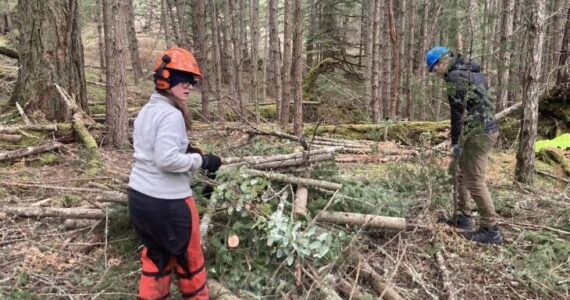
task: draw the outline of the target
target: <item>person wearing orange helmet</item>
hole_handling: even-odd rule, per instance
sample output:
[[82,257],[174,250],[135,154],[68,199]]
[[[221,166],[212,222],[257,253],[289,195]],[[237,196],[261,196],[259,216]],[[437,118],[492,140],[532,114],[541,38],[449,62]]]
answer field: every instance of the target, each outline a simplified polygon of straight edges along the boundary
[[187,102],[190,93],[202,75],[194,57],[189,51],[181,48],[170,48],[158,57],[154,69],[155,91],[135,119],[133,136],[134,146],[134,163],[129,180],[128,202],[131,221],[144,247],[141,254],[142,270],[139,286],[139,299],[165,299],[169,296],[172,271],[178,275],[178,286],[183,299],[209,299],[205,265],[200,240],[199,219],[190,184],[193,172],[203,169],[208,173],[215,173],[221,165],[221,158],[212,154],[192,153],[186,131],[189,126]]

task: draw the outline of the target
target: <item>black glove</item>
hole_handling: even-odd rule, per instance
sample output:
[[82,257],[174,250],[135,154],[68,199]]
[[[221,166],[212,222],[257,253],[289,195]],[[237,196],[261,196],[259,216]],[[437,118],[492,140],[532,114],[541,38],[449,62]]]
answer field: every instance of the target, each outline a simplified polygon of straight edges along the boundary
[[191,146],[193,145],[189,143],[187,147],[186,153],[196,153],[202,155],[203,155],[203,150],[199,147],[195,146]]
[[458,158],[462,155],[463,151],[462,147],[460,145],[456,144],[452,146],[452,152],[454,157],[457,158]]
[[210,173],[215,173],[220,168],[222,161],[221,163],[221,158],[215,155],[211,154],[205,154],[203,155],[202,156],[202,164],[201,168],[205,170]]

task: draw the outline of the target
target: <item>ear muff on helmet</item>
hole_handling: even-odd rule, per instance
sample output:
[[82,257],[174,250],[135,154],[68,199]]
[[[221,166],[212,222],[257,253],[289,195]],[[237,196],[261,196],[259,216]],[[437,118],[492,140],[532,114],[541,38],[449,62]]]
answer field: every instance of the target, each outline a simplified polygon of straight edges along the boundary
[[169,77],[170,79],[170,74],[169,70],[164,67],[171,61],[171,60],[170,56],[166,55],[163,55],[161,64],[157,70],[156,71],[154,76],[154,80],[156,87],[157,88],[163,90],[167,90],[170,88],[170,84]]

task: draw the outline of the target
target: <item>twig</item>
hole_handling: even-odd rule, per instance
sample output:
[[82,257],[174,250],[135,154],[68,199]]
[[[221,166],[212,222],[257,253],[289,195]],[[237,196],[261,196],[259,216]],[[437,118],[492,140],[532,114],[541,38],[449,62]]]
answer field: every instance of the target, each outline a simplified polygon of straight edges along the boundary
[[27,116],[26,115],[24,111],[18,102],[17,101],[15,102],[17,110],[20,115],[24,121],[26,125],[30,125],[31,123]]
[[447,299],[451,300],[455,299],[455,296],[450,278],[450,273],[446,266],[445,267],[445,262],[440,250],[435,253],[435,257],[437,264],[437,266],[441,274],[443,282],[443,291],[447,294],[448,298]]

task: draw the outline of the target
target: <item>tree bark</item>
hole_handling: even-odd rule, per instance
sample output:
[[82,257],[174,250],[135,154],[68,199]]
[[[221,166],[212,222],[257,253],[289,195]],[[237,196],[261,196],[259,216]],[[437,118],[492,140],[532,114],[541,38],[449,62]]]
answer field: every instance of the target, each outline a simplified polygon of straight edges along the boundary
[[[224,49],[225,49],[224,53],[225,61],[224,65],[226,66],[227,76],[226,82],[229,82],[229,86],[230,88],[229,93],[230,97],[234,97],[236,93],[236,82],[234,70],[235,60],[233,48],[234,48],[232,41],[233,29],[229,0],[223,1],[224,5],[224,20],[223,25]],[[230,105],[234,105],[232,102]]]
[[54,217],[69,218],[92,219],[100,219],[105,218],[105,212],[100,209],[80,208],[61,208],[39,207],[14,207],[4,206],[0,207],[0,211],[6,213],[10,215],[14,215],[24,217]]
[[389,110],[389,117],[393,119],[396,117],[397,108],[399,105],[399,86],[400,74],[399,57],[400,55],[399,42],[395,27],[394,13],[393,4],[393,0],[386,0],[387,2],[388,23],[390,35],[390,39],[392,47],[392,67],[391,96]]
[[509,80],[510,74],[511,49],[509,49],[510,41],[513,29],[513,22],[514,0],[503,0],[500,36],[499,52],[498,76],[498,80],[500,88],[497,91],[497,111],[502,110],[508,106]]
[[99,76],[99,81],[102,82],[103,80],[103,75],[105,71],[106,67],[105,58],[105,46],[103,14],[103,7],[102,0],[96,0],[95,4],[96,8],[95,20],[97,25],[98,48],[99,60],[99,66],[100,68],[98,72]]
[[303,29],[303,21],[302,0],[295,0],[294,15],[294,32],[293,51],[292,55],[294,63],[293,68],[293,86],[295,106],[294,129],[294,134],[300,138],[303,134],[303,129],[304,125],[303,120],[303,89],[302,84],[303,78],[302,73],[303,69],[302,65]]
[[381,96],[379,83],[380,83],[379,73],[380,65],[380,17],[381,13],[380,4],[380,0],[373,0],[371,19],[371,30],[372,34],[371,38],[372,42],[370,56],[371,61],[370,70],[370,81],[371,79],[369,94],[370,92],[370,101],[371,119],[374,124],[380,121],[382,116]]
[[340,212],[322,211],[317,215],[318,221],[346,225],[356,225],[368,228],[377,228],[393,230],[406,230],[406,220],[403,218],[392,217],[354,213]]
[[222,121],[224,120],[224,108],[222,94],[221,74],[222,70],[221,65],[221,52],[220,45],[218,37],[219,37],[218,19],[217,6],[216,2],[211,2],[210,17],[212,25],[212,40],[213,48],[212,46],[213,58],[214,59],[213,64],[214,69],[213,72],[213,84],[212,89],[214,97],[218,104],[218,114]]
[[541,73],[541,63],[544,39],[545,5],[545,0],[532,1],[532,6],[527,8],[527,18],[528,39],[526,44],[530,47],[526,65],[525,80],[523,87],[523,114],[521,120],[521,124],[520,141],[516,157],[517,159],[515,173],[515,179],[520,182],[528,184],[532,184],[534,179],[534,166],[535,156],[533,146],[536,139],[538,116],[539,86],[539,77]]
[[168,13],[167,0],[161,0],[161,25],[163,32],[165,40],[166,46],[167,48],[171,48],[173,44],[171,35],[170,30],[170,25]]
[[264,177],[273,180],[287,183],[298,184],[305,186],[315,187],[330,190],[337,190],[343,187],[341,184],[337,183],[307,178],[296,177],[284,174],[274,173],[248,169],[246,172],[253,176]]
[[[422,92],[421,100],[418,108],[419,112],[419,120],[426,120],[426,104],[430,100],[425,99],[427,94],[427,68],[423,62],[417,65],[418,68],[417,71],[420,77],[419,79],[421,83],[420,89]],[[428,24],[429,16],[429,0],[424,0],[422,21],[421,26],[421,30],[419,50],[422,58],[427,51]]]
[[280,113],[281,109],[282,99],[282,87],[280,77],[281,79],[281,64],[279,44],[278,25],[278,16],[277,5],[276,0],[268,0],[269,20],[270,41],[271,55],[271,67],[274,79],[273,83],[275,95],[275,99],[278,109],[276,110]]
[[258,76],[259,46],[259,42],[258,38],[259,32],[259,0],[252,0],[250,11],[251,27],[252,44],[251,55],[251,80],[252,98],[255,104],[256,123],[260,123],[259,98],[259,81]]
[[[310,12],[309,24],[306,44],[306,63],[310,69],[314,64],[314,57],[313,50],[315,46],[314,45],[316,39],[317,25],[317,0],[309,0],[308,5]],[[368,1],[370,0],[365,0]]]
[[107,64],[106,75],[106,116],[105,123],[108,129],[106,139],[108,144],[118,148],[123,146],[128,143],[128,117],[127,104],[126,73],[127,35],[126,25],[123,6],[125,3],[119,0],[103,0],[103,6],[105,30],[105,55]]
[[121,4],[124,8],[124,10],[128,40],[128,44],[135,84],[136,84],[143,78],[143,74],[139,52],[138,39],[137,41],[135,26],[135,18],[134,11],[133,0],[127,0],[126,2]]
[[564,84],[568,85],[570,82],[570,63],[569,59],[570,55],[569,56],[570,33],[570,7],[568,8],[567,19],[565,25],[564,33],[560,50],[560,55],[558,59],[558,64],[560,68],[557,74],[557,79],[556,81],[558,86]]
[[[555,0],[553,5],[554,7],[553,11],[552,28],[552,50],[553,48],[552,57],[550,60],[553,64],[553,66],[559,65],[560,55],[560,50],[563,44],[564,28],[563,26],[564,22],[564,17],[563,19],[565,9],[563,3],[568,1]],[[566,15],[566,18],[569,20],[570,16]]]
[[19,103],[29,115],[39,113],[51,120],[68,121],[71,116],[67,114],[59,94],[54,85],[58,84],[75,97],[83,110],[88,111],[83,51],[79,23],[78,0],[66,0],[64,1],[19,1],[17,6],[20,36],[19,40],[18,51],[20,57],[18,77],[11,99],[12,104]]
[[286,128],[289,123],[290,108],[289,104],[291,96],[291,60],[292,56],[291,49],[291,44],[292,40],[291,35],[291,26],[290,17],[291,13],[290,9],[292,0],[284,0],[284,14],[283,21],[284,19],[283,48],[283,67],[281,81],[282,79],[282,89],[281,106],[279,118],[279,122],[282,128]]
[[186,0],[174,0],[177,16],[179,27],[179,46],[180,46],[186,49],[192,49],[190,42],[190,36],[188,30],[189,26],[188,17],[188,13],[187,9],[188,5]]
[[408,23],[407,27],[408,31],[407,43],[406,66],[406,82],[405,86],[407,103],[406,106],[406,115],[407,119],[411,121],[414,117],[413,112],[414,114],[413,106],[414,100],[412,90],[412,79],[414,78],[413,69],[414,65],[413,62],[416,61],[413,50],[414,49],[415,21],[415,0],[408,0],[408,6],[407,11]]
[[40,153],[54,150],[59,148],[63,145],[55,141],[55,143],[50,143],[35,147],[30,147],[18,150],[11,151],[3,153],[0,153],[0,162],[12,160]]
[[208,64],[208,53],[207,51],[209,47],[206,40],[206,9],[204,0],[197,0],[194,2],[193,13],[193,20],[195,24],[194,43],[196,47],[196,57],[203,75],[200,83],[201,85],[201,93],[202,115],[206,120],[210,120],[210,102],[209,95],[210,89],[209,76],[207,68]]
[[243,16],[241,16],[241,10],[235,7],[236,0],[228,0],[229,4],[229,9],[232,13],[231,14],[232,32],[231,30],[233,44],[234,56],[234,65],[235,78],[234,76],[235,84],[235,95],[231,95],[236,99],[239,106],[239,111],[241,115],[245,118],[246,108],[242,93],[242,80],[241,76],[242,70],[241,43],[240,28],[239,23]]

